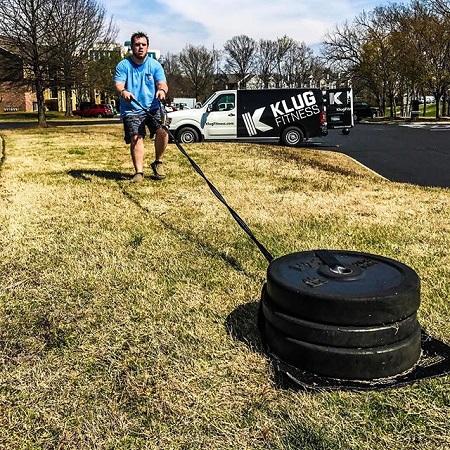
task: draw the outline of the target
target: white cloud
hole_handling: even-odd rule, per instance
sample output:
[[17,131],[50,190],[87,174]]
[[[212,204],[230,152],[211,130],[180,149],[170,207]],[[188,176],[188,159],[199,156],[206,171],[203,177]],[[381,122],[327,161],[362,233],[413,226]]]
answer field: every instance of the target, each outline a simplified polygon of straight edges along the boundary
[[171,53],[178,53],[188,44],[205,46],[211,50],[213,46],[219,50],[229,38],[243,34],[257,40],[263,38],[272,40],[285,35],[311,46],[322,41],[327,31],[330,31],[335,24],[352,19],[364,9],[369,10],[378,5],[390,3],[389,1],[335,0],[328,2],[321,0],[216,0],[212,1],[198,0],[173,0],[163,3],[157,0],[139,0],[119,2],[115,0],[107,2],[108,13],[113,14],[120,29],[119,41],[127,41],[134,31],[141,30],[148,33],[151,43],[151,47],[160,49],[162,54]]
[[207,32],[205,39],[207,43],[221,45],[227,40],[237,35],[244,34],[257,40],[261,38],[272,39],[286,35],[300,41],[304,41],[308,44],[320,41],[330,25],[336,22],[343,16],[352,15],[347,1],[341,1],[325,2],[321,0],[300,1],[296,0],[271,1],[263,0],[223,0],[206,3],[200,0],[171,0],[169,7],[172,12],[183,16],[193,22],[200,22]]

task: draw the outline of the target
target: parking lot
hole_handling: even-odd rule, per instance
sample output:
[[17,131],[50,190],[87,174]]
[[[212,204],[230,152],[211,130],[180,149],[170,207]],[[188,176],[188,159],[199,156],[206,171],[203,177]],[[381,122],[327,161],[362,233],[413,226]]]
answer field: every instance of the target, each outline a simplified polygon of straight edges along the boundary
[[330,130],[328,136],[316,141],[313,146],[331,151],[336,151],[346,154],[391,181],[410,183],[425,186],[450,188],[450,123],[431,124],[413,123],[399,125],[395,124],[370,123],[365,124],[357,124],[351,130],[349,135],[343,135],[340,130]]

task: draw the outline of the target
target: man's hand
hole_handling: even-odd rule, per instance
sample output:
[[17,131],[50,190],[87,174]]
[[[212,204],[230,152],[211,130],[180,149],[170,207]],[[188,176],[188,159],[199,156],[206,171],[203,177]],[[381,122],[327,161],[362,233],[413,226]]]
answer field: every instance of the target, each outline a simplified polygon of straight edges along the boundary
[[130,103],[134,98],[132,94],[125,89],[120,94],[122,98],[125,102]]
[[164,102],[166,97],[166,93],[165,90],[160,88],[160,89],[157,90],[156,94],[156,98],[157,98],[162,102]]

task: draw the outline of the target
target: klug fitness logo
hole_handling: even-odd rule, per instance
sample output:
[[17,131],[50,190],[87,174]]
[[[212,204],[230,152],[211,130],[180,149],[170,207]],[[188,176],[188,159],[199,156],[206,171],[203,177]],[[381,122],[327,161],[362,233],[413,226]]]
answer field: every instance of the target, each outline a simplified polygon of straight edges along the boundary
[[[269,105],[270,110],[272,114],[277,127],[283,126],[287,124],[299,121],[316,114],[320,114],[320,109],[313,91],[306,91],[293,96],[289,99],[284,99]],[[265,111],[266,107],[262,107],[255,110],[253,114],[245,112],[242,116],[244,122],[249,136],[253,136],[257,134],[257,130],[264,132],[271,130],[273,127],[262,122],[261,119]]]

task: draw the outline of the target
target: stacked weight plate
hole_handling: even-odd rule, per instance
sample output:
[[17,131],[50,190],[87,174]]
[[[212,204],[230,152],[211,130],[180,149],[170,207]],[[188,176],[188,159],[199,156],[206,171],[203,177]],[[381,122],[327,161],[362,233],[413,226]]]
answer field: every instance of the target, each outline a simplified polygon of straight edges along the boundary
[[267,269],[267,281],[263,288],[261,302],[262,320],[261,329],[262,337],[269,353],[291,366],[326,377],[354,380],[371,380],[393,376],[409,370],[418,362],[421,352],[421,330],[416,315],[420,302],[420,279],[410,267],[391,259],[365,253],[334,250],[317,250],[290,254],[273,260]]

